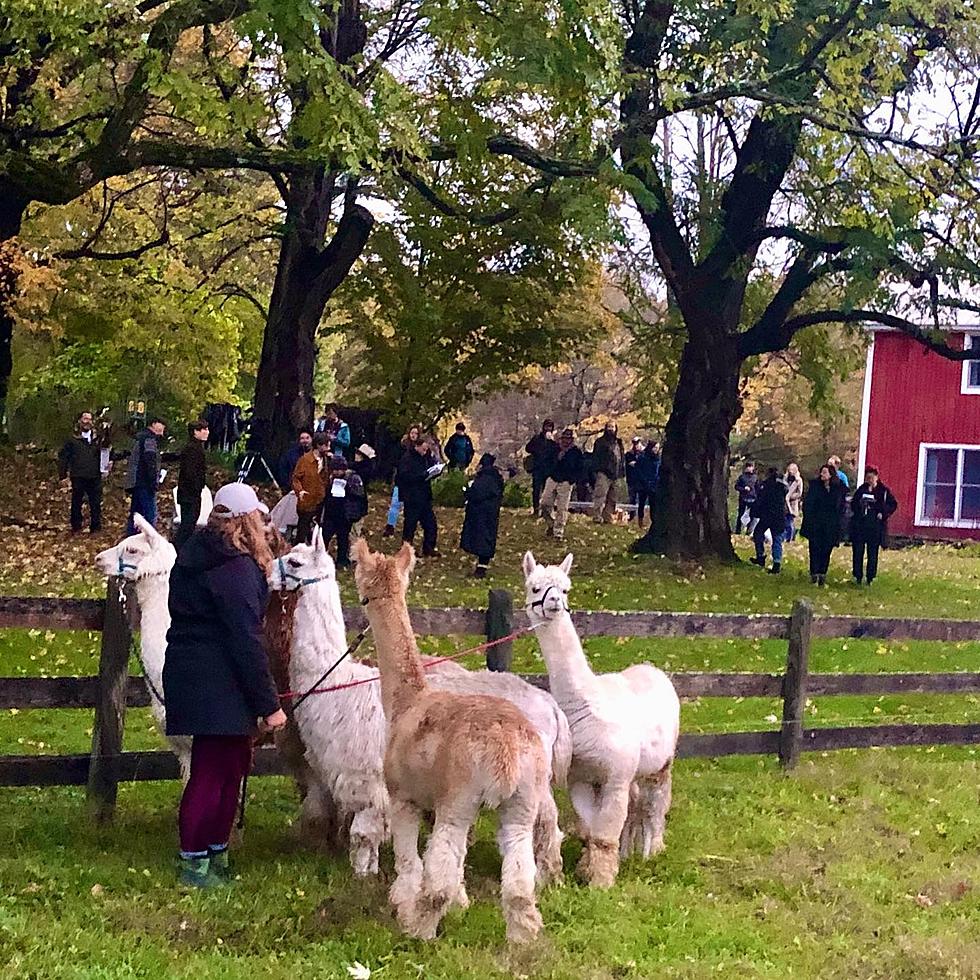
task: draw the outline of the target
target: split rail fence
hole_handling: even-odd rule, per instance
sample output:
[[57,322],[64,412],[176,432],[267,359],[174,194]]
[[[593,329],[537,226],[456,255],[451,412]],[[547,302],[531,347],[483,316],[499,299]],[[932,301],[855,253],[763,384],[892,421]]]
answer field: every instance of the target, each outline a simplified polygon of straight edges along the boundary
[[[871,747],[980,744],[980,724],[892,724],[872,726],[805,728],[804,713],[807,698],[825,695],[972,694],[980,692],[980,673],[871,673],[812,674],[807,667],[812,639],[843,638],[952,642],[980,641],[980,622],[897,618],[815,617],[809,601],[798,600],[789,616],[655,612],[575,612],[572,617],[581,636],[777,639],[788,641],[784,673],[673,673],[672,679],[680,698],[721,697],[782,698],[782,722],[777,730],[680,735],[679,757],[776,754],[784,767],[793,767],[802,752]],[[94,709],[92,749],[87,755],[0,756],[0,786],[86,785],[91,810],[96,821],[112,819],[119,782],[178,778],[177,760],[167,751],[129,752],[122,750],[126,708],[148,706],[149,697],[143,678],[129,675],[134,603],[121,603],[118,582],[111,579],[106,600],[0,597],[0,628],[100,631],[101,651],[97,677],[0,677],[0,709]],[[439,608],[410,610],[418,636],[483,635],[494,641],[527,624],[522,610],[515,613],[510,592],[491,590],[487,609]],[[255,775],[283,775],[284,769],[274,748],[257,751]],[[489,669],[508,670],[512,660],[511,640],[488,650]],[[363,625],[363,611],[356,607],[344,610],[349,629]],[[547,688],[546,675],[524,675],[531,682]]]

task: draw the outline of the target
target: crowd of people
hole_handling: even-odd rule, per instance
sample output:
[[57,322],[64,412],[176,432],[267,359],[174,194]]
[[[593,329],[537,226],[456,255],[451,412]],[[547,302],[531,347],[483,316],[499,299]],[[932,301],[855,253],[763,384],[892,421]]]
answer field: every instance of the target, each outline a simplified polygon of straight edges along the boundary
[[[327,545],[336,540],[337,567],[349,567],[351,536],[359,533],[368,509],[367,487],[372,480],[391,477],[392,489],[383,536],[394,536],[401,518],[403,540],[413,544],[421,527],[421,556],[438,559],[439,526],[433,503],[433,481],[447,468],[467,473],[478,453],[464,422],[459,422],[444,446],[420,425],[411,426],[400,441],[398,461],[391,473],[376,473],[377,452],[365,442],[353,450],[350,426],[339,417],[336,406],[329,405],[277,463],[277,481],[293,492],[295,539],[309,541],[315,525],[320,527]],[[851,544],[854,582],[871,584],[877,576],[879,553],[898,502],[872,466],[852,495],[840,458],[834,454],[806,485],[797,463],[791,461],[782,472],[772,467],[761,477],[753,461],[746,462],[735,483],[737,503],[736,532],[752,536],[756,552],[751,562],[775,575],[782,571],[785,545],[801,534],[807,541],[811,582],[824,586],[833,550],[846,540]],[[660,477],[660,443],[634,435],[627,450],[613,421],[607,423],[587,454],[577,443],[574,430],[546,419],[525,446],[524,468],[530,476],[533,514],[544,521],[547,536],[562,540],[573,500],[586,503],[596,523],[611,523],[625,493],[628,516],[643,529]],[[118,459],[128,460],[124,484],[131,498],[127,533],[133,533],[136,514],[155,525],[158,489],[165,474],[164,462],[179,461],[176,497],[180,519],[174,542],[179,552],[198,523],[206,476],[207,419],[190,422],[186,445],[176,454],[162,451],[166,422],[152,417],[123,452],[112,449],[108,425],[86,410],[77,417],[75,430],[59,452],[59,475],[71,488],[70,522],[73,533],[82,532],[84,505],[88,504],[90,533],[99,533],[102,525],[102,483]],[[460,548],[477,559],[473,575],[485,577],[495,553],[505,481],[494,454],[483,453],[465,490],[465,512]]]
[[737,529],[753,538],[756,554],[750,561],[764,570],[767,566],[766,546],[771,550],[770,574],[778,574],[782,571],[783,545],[795,539],[798,522],[802,516],[799,532],[807,541],[811,584],[825,586],[832,552],[847,538],[852,547],[852,576],[856,585],[871,585],[877,575],[880,549],[887,537],[887,521],[898,507],[896,497],[881,480],[878,469],[872,465],[866,468],[863,482],[848,499],[849,481],[838,456],[833,455],[824,463],[806,489],[797,463],[790,463],[783,473],[771,466],[760,481],[753,461],[746,462],[736,484],[738,499]]

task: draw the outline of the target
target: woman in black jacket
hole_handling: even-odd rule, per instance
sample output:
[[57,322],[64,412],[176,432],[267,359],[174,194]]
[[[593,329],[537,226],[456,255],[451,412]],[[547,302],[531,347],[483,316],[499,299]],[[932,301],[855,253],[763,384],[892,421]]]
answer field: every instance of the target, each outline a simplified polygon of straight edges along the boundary
[[809,566],[811,583],[824,586],[833,549],[840,543],[841,517],[844,506],[844,488],[833,467],[826,463],[821,468],[817,478],[811,480],[803,505],[803,519],[801,534],[808,540]]
[[204,446],[209,437],[209,426],[205,420],[197,420],[189,425],[189,439],[180,457],[180,467],[177,486],[177,501],[180,511],[180,523],[173,542],[178,553],[196,528],[201,508],[201,495],[206,485],[206,458]]
[[206,528],[191,537],[179,555],[170,577],[169,605],[171,617],[163,674],[168,735],[193,736],[191,773],[179,807],[180,882],[195,887],[210,887],[229,877],[227,849],[243,779],[251,765],[253,733],[280,729],[286,722],[269,668],[262,627],[267,595],[266,575],[272,561],[262,514],[266,510],[248,485],[235,483],[219,489]]
[[429,440],[424,436],[417,439],[406,451],[398,467],[396,482],[399,498],[404,507],[403,532],[403,541],[413,545],[417,527],[421,524],[423,531],[422,557],[440,557],[437,548],[437,524],[433,506],[431,479],[428,471],[435,463]]
[[472,575],[476,578],[485,578],[496,549],[500,511],[502,503],[504,485],[503,478],[495,466],[495,456],[486,452],[481,458],[476,476],[465,492],[465,513],[460,543],[461,550],[477,557],[477,565]]

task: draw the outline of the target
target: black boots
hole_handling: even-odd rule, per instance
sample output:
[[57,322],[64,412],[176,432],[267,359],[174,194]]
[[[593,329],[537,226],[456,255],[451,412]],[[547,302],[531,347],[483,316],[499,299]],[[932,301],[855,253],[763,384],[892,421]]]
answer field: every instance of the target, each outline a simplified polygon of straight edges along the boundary
[[768,570],[769,574],[780,574],[781,570],[781,562],[774,562],[771,568]]

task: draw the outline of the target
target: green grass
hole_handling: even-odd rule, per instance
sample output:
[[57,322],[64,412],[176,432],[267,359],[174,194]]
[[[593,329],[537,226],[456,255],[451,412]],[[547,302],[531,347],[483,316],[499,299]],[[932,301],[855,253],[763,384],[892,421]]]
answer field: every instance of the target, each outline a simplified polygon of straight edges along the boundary
[[[252,780],[246,842],[239,852],[240,883],[221,895],[182,895],[173,885],[174,816],[180,787],[173,783],[122,786],[115,826],[98,831],[87,821],[83,792],[75,789],[0,789],[0,957],[5,977],[346,978],[356,962],[381,978],[593,978],[672,977],[980,978],[980,820],[977,816],[978,759],[974,748],[939,748],[828,753],[805,756],[798,770],[787,776],[769,759],[682,760],[677,764],[666,854],[651,862],[629,862],[612,891],[597,894],[569,880],[541,896],[547,935],[529,951],[507,950],[496,895],[499,868],[491,819],[483,819],[466,867],[473,908],[449,915],[441,939],[426,946],[398,935],[386,907],[384,883],[352,881],[345,862],[300,847],[290,825],[297,806],[285,779]],[[577,518],[564,545],[576,553],[572,602],[578,608],[786,612],[796,596],[809,595],[820,613],[977,617],[980,549],[937,546],[884,554],[882,576],[871,592],[847,586],[846,554],[837,553],[831,587],[817,592],[808,585],[803,546],[790,546],[784,576],[765,576],[749,566],[703,569],[625,555],[629,529],[595,527]],[[443,561],[420,564],[410,599],[416,605],[480,605],[488,584],[519,589],[519,554],[529,545],[543,561],[565,554],[524,517],[503,513],[501,547],[490,584],[466,579],[471,563],[452,549],[460,514],[444,512]],[[596,669],[609,670],[647,659],[676,671],[781,671],[786,651],[781,641],[593,638],[584,645]],[[40,532],[16,541],[0,562],[0,592],[98,595],[104,587],[89,565],[97,543]],[[810,660],[813,671],[980,670],[980,645],[838,640],[815,642]],[[905,696],[811,699],[807,725],[977,720],[976,697]],[[98,666],[97,635],[9,629],[0,633],[0,675],[93,674]],[[91,711],[0,711],[0,753],[84,752],[89,748]],[[774,699],[700,699],[683,705],[684,732],[773,729],[781,707]],[[161,745],[147,709],[127,712],[126,748]],[[533,672],[543,669],[534,639],[516,642],[514,669]],[[469,644],[469,638],[422,638],[424,652],[447,653]],[[565,844],[566,868],[573,869],[579,847],[571,837]]]

